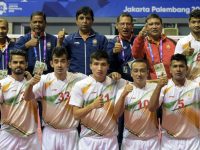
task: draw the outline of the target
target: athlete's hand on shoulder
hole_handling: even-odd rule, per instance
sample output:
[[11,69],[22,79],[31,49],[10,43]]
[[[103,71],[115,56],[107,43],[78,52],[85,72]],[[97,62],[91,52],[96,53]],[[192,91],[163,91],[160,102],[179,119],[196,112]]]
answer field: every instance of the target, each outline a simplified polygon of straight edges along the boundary
[[109,74],[109,78],[110,76],[113,80],[117,80],[121,79],[121,74],[117,72],[113,72]]

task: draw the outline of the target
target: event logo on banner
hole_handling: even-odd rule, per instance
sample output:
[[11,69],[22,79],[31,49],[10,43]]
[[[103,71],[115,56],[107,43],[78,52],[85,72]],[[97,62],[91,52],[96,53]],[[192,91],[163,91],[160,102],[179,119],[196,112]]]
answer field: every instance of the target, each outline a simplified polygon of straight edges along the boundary
[[7,4],[4,2],[0,2],[0,15],[4,15],[2,14],[6,13],[7,9]]

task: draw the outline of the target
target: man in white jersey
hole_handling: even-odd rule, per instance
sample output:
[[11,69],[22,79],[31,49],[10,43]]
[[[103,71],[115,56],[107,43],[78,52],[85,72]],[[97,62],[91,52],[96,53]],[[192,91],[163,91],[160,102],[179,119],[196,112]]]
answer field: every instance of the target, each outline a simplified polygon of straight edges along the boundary
[[0,149],[3,150],[22,150],[20,149],[27,150],[39,150],[40,148],[38,140],[38,137],[36,133],[37,129],[37,103],[31,97],[30,101],[26,101],[23,96],[27,81],[25,77],[25,70],[27,67],[27,60],[26,53],[21,50],[14,50],[16,51],[11,51],[10,56],[9,67],[13,73],[0,81],[1,85],[0,89],[1,117],[1,125],[2,123],[0,134]]
[[44,123],[45,125],[43,131],[42,143],[43,150],[54,150],[58,149],[63,150],[78,150],[78,136],[77,127],[79,122],[74,119],[72,112],[72,107],[68,104],[69,102],[71,89],[76,82],[86,77],[87,76],[79,73],[73,74],[67,71],[69,63],[68,56],[66,49],[62,47],[57,47],[53,49],[52,56],[51,66],[54,68],[54,72],[43,75],[37,74],[31,79],[27,88],[24,95],[28,99],[29,97],[42,98],[42,106],[43,110],[42,114]]
[[170,71],[172,75],[172,79],[168,80],[168,84],[166,79],[161,79],[151,97],[149,105],[149,111],[155,111],[161,104],[163,112],[162,121],[162,125],[163,133],[161,145],[161,150],[199,150],[200,148],[199,130],[200,122],[199,118],[200,114],[200,91],[199,84],[186,79],[187,69],[188,69],[187,64],[186,57],[181,54],[176,54],[171,57]]
[[117,118],[121,116],[124,111],[124,127],[122,147],[123,150],[159,150],[160,148],[159,140],[158,135],[159,132],[158,127],[156,112],[150,112],[148,109],[148,105],[151,96],[153,92],[156,87],[156,83],[148,83],[146,82],[148,74],[148,67],[146,61],[142,59],[135,59],[131,65],[131,75],[134,82],[130,82],[125,85],[118,93],[116,99],[117,99],[117,103],[115,107],[114,113]]
[[189,15],[189,27],[191,31],[191,32],[189,35],[182,38],[178,41],[175,50],[175,54],[178,53],[183,54],[186,56],[188,65],[189,67],[189,71],[188,78],[192,80],[200,76],[200,9],[194,9]]
[[90,76],[83,80],[76,83],[72,90],[71,94],[70,105],[73,105],[73,112],[76,119],[80,120],[81,124],[81,129],[79,145],[79,150],[118,150],[117,133],[118,132],[117,127],[117,122],[116,118],[113,113],[116,100],[115,101],[116,94],[119,88],[121,88],[125,84],[125,80],[119,79],[121,80],[112,80],[110,77],[106,76],[107,72],[109,68],[108,55],[105,51],[97,51],[92,53],[90,57],[90,68],[92,72]]

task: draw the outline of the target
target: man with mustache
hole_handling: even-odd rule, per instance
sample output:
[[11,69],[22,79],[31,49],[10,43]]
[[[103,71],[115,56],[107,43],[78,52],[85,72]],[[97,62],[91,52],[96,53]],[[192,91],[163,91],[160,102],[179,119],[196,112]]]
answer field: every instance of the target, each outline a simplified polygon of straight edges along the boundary
[[113,39],[108,42],[108,51],[110,59],[110,71],[112,72],[114,71],[120,73],[124,79],[131,81],[132,81],[132,79],[130,73],[130,67],[128,66],[128,62],[132,61],[133,59],[131,52],[132,45],[135,37],[133,34],[133,18],[130,14],[125,12],[125,13],[120,14],[117,18],[116,28],[119,33],[120,34]]
[[166,76],[169,78],[171,77],[169,69],[170,63],[170,59],[171,57],[174,53],[176,43],[172,40],[167,37],[163,34],[162,33],[162,19],[156,14],[150,14],[146,19],[146,23],[142,30],[138,33],[140,34],[135,38],[132,49],[132,56],[135,58],[143,58],[147,59],[147,61],[150,67],[149,74],[150,74],[149,79],[156,79],[160,77],[161,76]]
[[32,74],[34,67],[36,61],[37,61],[45,63],[46,65],[45,69],[46,73],[52,71],[52,69],[50,65],[51,54],[52,50],[56,45],[57,44],[57,40],[55,36],[52,35],[45,32],[46,25],[47,23],[46,19],[46,15],[42,12],[38,11],[31,13],[30,22],[30,24],[31,32],[28,33],[23,36],[21,36],[17,42],[16,41],[15,47],[23,50],[27,52],[28,56],[28,69]]
[[8,30],[9,30],[8,25],[8,21],[6,19],[0,18],[0,61],[1,59],[0,68],[0,73],[1,71],[0,79],[4,78],[8,73],[8,69],[9,69],[8,65],[9,59],[9,52],[12,48],[13,49],[15,43],[7,36]]
[[[135,37],[133,34],[133,17],[128,13],[124,12],[117,17],[116,28],[119,33],[119,35],[114,38],[115,39],[109,40],[107,48],[110,59],[110,67],[109,72],[113,72],[114,71],[120,73],[122,77],[123,78],[127,80],[132,81],[132,78],[130,74],[130,68],[127,63],[133,60],[133,58],[131,54],[131,48]],[[119,144],[121,144],[122,141],[123,127],[124,122],[123,115],[119,118],[118,127],[119,132],[118,137]]]
[[69,71],[72,72],[79,72],[83,73],[87,75],[91,74],[91,71],[89,66],[90,62],[90,54],[98,50],[106,50],[107,48],[107,40],[105,36],[98,33],[93,30],[92,27],[94,20],[94,15],[93,11],[90,7],[86,6],[84,6],[77,10],[76,15],[76,23],[78,27],[78,31],[75,33],[73,33],[68,36],[64,39],[65,33],[64,31],[59,31],[58,36],[58,45],[66,47],[67,50],[69,54],[71,61],[70,59]]
[[2,127],[1,125],[0,140],[0,150],[17,150],[21,149],[28,150],[28,149],[39,150],[40,146],[38,141],[37,128],[37,104],[32,97],[27,101],[24,97],[24,93],[27,82],[25,70],[27,67],[27,57],[25,52],[21,50],[11,50],[10,57],[9,66],[12,72],[11,75],[9,75],[1,81],[0,93],[1,115],[1,121]]
[[200,76],[200,9],[194,9],[189,15],[189,27],[191,32],[189,35],[182,38],[178,41],[175,49],[175,53],[178,53],[183,54],[186,56],[188,63],[189,67],[189,71],[188,78],[193,80],[194,79]]

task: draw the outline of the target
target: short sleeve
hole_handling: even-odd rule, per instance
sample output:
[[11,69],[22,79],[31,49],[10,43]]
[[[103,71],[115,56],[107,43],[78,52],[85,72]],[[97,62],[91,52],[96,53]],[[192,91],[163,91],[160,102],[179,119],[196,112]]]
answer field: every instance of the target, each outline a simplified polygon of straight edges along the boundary
[[83,94],[81,88],[79,84],[81,82],[77,82],[72,89],[71,94],[71,96],[69,104],[74,106],[81,107],[83,106],[84,100]]

